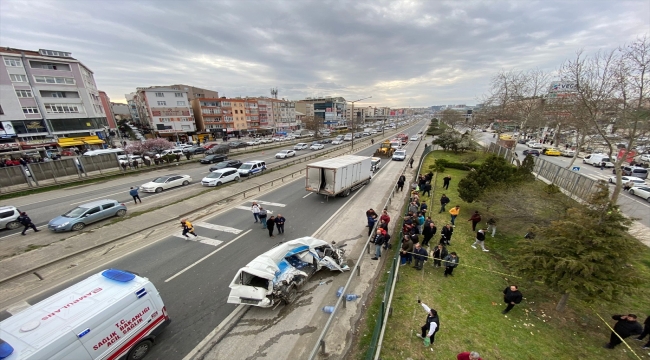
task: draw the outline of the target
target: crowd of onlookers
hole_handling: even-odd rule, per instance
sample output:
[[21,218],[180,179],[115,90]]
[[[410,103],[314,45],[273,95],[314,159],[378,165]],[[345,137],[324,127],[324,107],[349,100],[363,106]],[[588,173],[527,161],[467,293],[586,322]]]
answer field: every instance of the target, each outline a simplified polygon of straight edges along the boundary
[[26,166],[27,164],[48,162],[53,160],[57,160],[62,157],[59,155],[55,155],[51,157],[53,158],[47,157],[28,157],[26,156],[18,158],[6,158],[0,160],[0,167],[4,167],[19,166],[19,165]]

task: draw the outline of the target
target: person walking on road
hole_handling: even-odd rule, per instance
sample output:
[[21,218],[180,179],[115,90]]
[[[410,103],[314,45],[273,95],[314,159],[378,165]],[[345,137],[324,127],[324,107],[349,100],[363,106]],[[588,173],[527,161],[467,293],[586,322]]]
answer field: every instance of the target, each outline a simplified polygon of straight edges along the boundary
[[502,310],[502,314],[506,314],[513,309],[515,305],[521,303],[523,296],[516,285],[512,285],[505,288],[503,292],[504,296],[504,301],[507,305],[506,309]]
[[450,202],[450,199],[445,195],[447,194],[443,194],[440,200],[441,207],[439,213],[441,213],[446,210],[445,209],[446,205]]
[[411,168],[413,168],[413,166],[412,166],[414,162],[414,160],[412,157],[409,162],[410,169]]
[[436,310],[430,308],[425,304],[418,299],[418,303],[422,306],[427,313],[426,323],[421,327],[421,334],[418,334],[419,337],[424,339],[424,345],[429,346],[433,344],[435,340],[435,335],[439,330],[440,326],[438,314]]
[[255,221],[255,223],[257,223],[259,219],[259,215],[260,209],[259,205],[255,202],[253,202],[251,208]]
[[418,270],[422,270],[425,261],[426,261],[428,257],[428,253],[424,248],[423,249],[419,243],[415,243],[414,246],[414,251],[413,249],[414,255],[415,265],[412,267]]
[[459,214],[460,210],[460,206],[458,205],[457,205],[449,211],[450,215],[451,215],[451,219],[450,221],[452,226],[455,227],[455,220],[456,218]]
[[474,211],[476,212],[467,220],[472,222],[472,231],[476,231],[476,225],[482,220],[480,215],[478,211]]
[[198,237],[198,236],[194,231],[193,225],[186,219],[184,219],[180,221],[183,229],[182,236],[189,238],[188,233],[189,233],[195,236],[193,237]]
[[138,200],[142,203],[141,199],[140,199],[138,191],[139,189],[139,187],[131,187],[129,193],[133,198],[134,199],[134,203],[137,204]]
[[614,330],[611,334],[609,343],[605,344],[604,348],[610,349],[614,349],[618,345],[622,343],[621,338],[624,339],[630,336],[635,335],[639,335],[643,333],[643,327],[639,324],[637,320],[637,316],[633,314],[626,315],[616,315],[612,316],[612,319],[617,321],[613,328]]
[[276,222],[276,218],[273,216],[271,216],[267,221],[266,219],[266,223],[269,234],[269,235],[272,239],[274,237],[273,233],[274,231],[274,227]]
[[401,175],[398,180],[397,185],[397,191],[403,191],[403,188],[406,181],[406,179],[404,175]]
[[276,218],[275,216],[275,224],[277,228],[279,234],[284,234],[284,226],[286,219],[280,214],[278,214]]
[[24,212],[20,212],[20,214],[18,218],[17,219],[18,222],[24,226],[24,228],[21,234],[22,235],[24,236],[26,231],[30,228],[32,228],[35,232],[39,232],[39,231],[33,223],[29,216]]
[[433,252],[433,266],[436,267],[441,267],[442,261],[446,258],[448,254],[447,250],[445,246],[441,244],[439,244],[435,249]]
[[267,229],[267,210],[260,206],[258,215],[261,223],[262,223],[262,229]]
[[378,229],[376,233],[375,237],[372,241],[375,245],[375,256],[370,260],[378,260],[381,256],[381,249],[382,245],[386,242],[386,240],[381,229]]
[[448,190],[450,182],[450,180],[453,178],[449,175],[447,175],[447,176],[443,178],[443,188]]
[[479,245],[482,249],[482,251],[487,252],[489,252],[489,250],[485,248],[484,244],[485,238],[485,230],[481,229],[477,231],[475,241],[471,246],[472,248],[477,249],[476,245]]
[[[643,331],[636,340],[639,341],[643,341],[644,337],[650,334],[650,316],[649,316],[645,319],[644,323],[644,327]],[[650,349],[650,336],[649,339],[648,343],[643,346],[643,349]]]
[[451,252],[451,253],[447,255],[444,259],[444,263],[445,269],[444,276],[446,277],[450,275],[453,276],[453,270],[458,266],[459,262],[459,258],[456,253],[457,252]]

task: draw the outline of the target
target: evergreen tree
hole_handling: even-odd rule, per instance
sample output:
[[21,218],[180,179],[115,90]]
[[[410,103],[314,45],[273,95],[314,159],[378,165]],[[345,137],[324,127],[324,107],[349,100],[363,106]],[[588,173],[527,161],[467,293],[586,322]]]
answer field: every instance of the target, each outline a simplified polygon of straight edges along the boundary
[[463,201],[470,203],[479,198],[484,191],[490,187],[497,186],[502,183],[513,181],[513,176],[515,173],[515,168],[508,163],[505,159],[492,155],[486,159],[484,163],[475,171],[470,172],[467,176],[460,181],[458,187],[459,195]]
[[622,293],[629,293],[637,285],[641,283],[640,275],[627,265],[640,244],[626,233],[631,221],[622,215],[617,205],[612,204],[609,197],[609,189],[603,181],[586,206],[581,205],[568,209],[564,218],[554,222],[548,227],[539,229],[535,240],[522,240],[513,253],[511,265],[520,274],[533,281],[541,281],[550,288],[561,293],[562,296],[555,310],[563,311],[571,294],[587,301],[598,299],[612,300]]

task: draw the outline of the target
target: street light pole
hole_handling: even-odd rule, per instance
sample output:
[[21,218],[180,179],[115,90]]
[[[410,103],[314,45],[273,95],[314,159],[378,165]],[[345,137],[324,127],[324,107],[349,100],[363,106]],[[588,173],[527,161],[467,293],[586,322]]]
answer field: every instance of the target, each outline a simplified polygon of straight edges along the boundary
[[352,103],[352,109],[351,113],[352,119],[352,137],[351,150],[355,149],[354,148],[355,128],[355,119],[356,117],[354,113],[354,103],[357,102],[368,99],[372,98],[372,96],[369,96],[369,97],[358,99],[354,101],[350,102]]

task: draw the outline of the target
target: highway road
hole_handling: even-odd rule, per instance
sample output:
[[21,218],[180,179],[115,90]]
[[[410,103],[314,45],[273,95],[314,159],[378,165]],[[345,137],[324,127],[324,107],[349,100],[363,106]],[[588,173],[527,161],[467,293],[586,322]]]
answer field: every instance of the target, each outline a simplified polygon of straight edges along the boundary
[[[639,197],[631,195],[626,192],[622,192],[618,202],[623,212],[630,217],[638,219],[638,223],[650,228],[650,203]],[[581,163],[583,159],[577,158],[571,167],[575,166],[579,167],[579,173],[592,179],[608,181],[610,177],[614,176],[611,169],[600,170],[600,167],[594,167],[590,165]],[[566,167],[570,164],[572,158],[557,156],[553,156],[539,155],[542,159],[561,166]],[[492,133],[474,132],[475,138],[480,141],[487,143],[496,141]],[[520,161],[526,157],[521,154],[529,147],[523,144],[517,144],[515,151],[519,156]],[[609,186],[613,189],[613,185]]]
[[[199,238],[188,240],[182,237],[180,225],[177,232],[108,264],[97,265],[97,271],[111,267],[129,270],[149,278],[156,286],[160,292],[172,319],[171,325],[162,333],[147,359],[179,359],[188,353],[233,311],[235,306],[227,304],[228,286],[238,269],[279,242],[312,235],[346,202],[347,198],[332,198],[325,202],[323,197],[304,191],[304,181],[298,180],[260,197],[233,206],[226,210],[194,223]],[[256,201],[276,215],[280,213],[287,218],[285,236],[276,235],[270,239],[267,230],[262,229],[260,224],[254,222],[250,207],[252,201]],[[80,280],[84,275],[70,280],[25,301],[33,304]],[[425,120],[404,131],[412,135],[423,128]],[[356,154],[369,157],[376,147],[369,147]],[[414,151],[414,143],[406,146],[407,151]],[[1,312],[0,321],[10,315],[6,312]],[[364,214],[359,214],[359,221],[365,224]],[[350,234],[341,234],[343,240]],[[366,187],[357,191],[367,191]],[[387,160],[381,166],[386,166]]]
[[[200,180],[208,174],[210,165],[196,163],[182,165],[176,170],[168,169],[133,175],[128,175],[123,178],[102,182],[33,195],[3,201],[2,205],[14,205],[22,211],[26,211],[32,220],[39,229],[44,229],[50,220],[77,206],[94,200],[111,199],[126,203],[129,211],[137,210],[137,206],[131,206],[133,201],[128,192],[131,186],[139,186],[154,179],[159,176],[176,173],[190,175],[193,181],[188,187],[201,187]],[[241,155],[230,155],[228,159],[236,159],[243,162],[251,160],[263,160],[270,166],[283,162],[291,161],[294,157],[287,159],[276,159],[275,154],[285,148],[278,148]],[[184,191],[185,186],[157,193],[146,193],[140,192],[140,196],[144,203],[154,199],[164,205],[165,201],[159,198],[169,197],[170,192]],[[296,157],[308,154],[322,152],[339,145],[325,144],[325,148],[321,150],[296,150]],[[17,230],[0,230],[0,240],[13,236],[22,231],[22,227]],[[304,142],[311,143],[312,138],[306,138]],[[287,145],[286,149],[292,149],[294,145]]]

